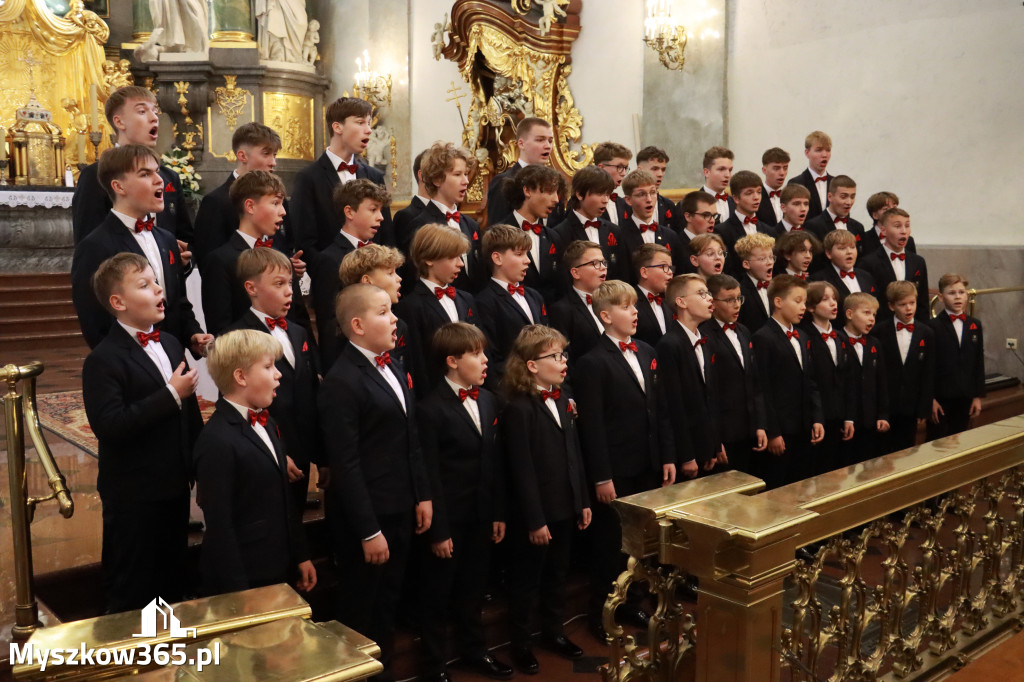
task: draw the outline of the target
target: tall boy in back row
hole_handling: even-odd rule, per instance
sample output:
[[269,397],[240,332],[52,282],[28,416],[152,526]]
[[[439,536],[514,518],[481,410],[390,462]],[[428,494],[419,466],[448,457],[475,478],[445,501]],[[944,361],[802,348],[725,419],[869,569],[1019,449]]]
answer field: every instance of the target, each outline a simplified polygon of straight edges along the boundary
[[735,201],[727,193],[732,175],[734,155],[732,151],[724,147],[716,146],[706,150],[703,159],[703,173],[705,180],[700,190],[713,196],[716,201],[716,209],[719,216],[718,223],[723,223],[728,220],[735,208]]
[[762,173],[764,177],[764,182],[762,188],[762,200],[757,213],[758,219],[769,225],[777,225],[783,218],[782,204],[781,197],[789,167],[790,156],[784,149],[774,147],[765,151],[762,156]]
[[824,211],[828,204],[827,191],[833,176],[827,173],[826,168],[831,158],[832,146],[832,140],[826,133],[819,131],[814,131],[805,137],[805,155],[808,160],[808,168],[799,175],[791,179],[788,184],[798,184],[804,186],[810,193],[810,202],[807,216],[808,220],[815,218]]
[[608,263],[608,279],[628,279],[628,256],[623,248],[617,227],[602,217],[609,203],[615,183],[609,174],[596,166],[587,166],[576,173],[572,179],[566,217],[564,221],[553,227],[560,249],[574,241],[589,241],[599,244]]
[[681,271],[685,256],[674,231],[667,226],[659,223],[656,213],[657,199],[657,187],[654,177],[648,172],[641,170],[634,170],[624,178],[621,188],[625,196],[625,203],[631,215],[623,219],[619,226],[620,235],[625,249],[632,256],[643,244],[658,244],[664,246],[672,255],[673,263],[677,271]]
[[[529,117],[519,122],[516,127],[517,143],[519,154],[517,162],[493,178],[488,188],[487,205],[487,225],[497,224],[502,218],[510,213],[513,208],[504,197],[504,188],[506,180],[513,178],[520,170],[531,165],[548,166],[554,145],[553,130],[549,122],[539,118]],[[559,221],[562,216],[556,216],[554,220]]]

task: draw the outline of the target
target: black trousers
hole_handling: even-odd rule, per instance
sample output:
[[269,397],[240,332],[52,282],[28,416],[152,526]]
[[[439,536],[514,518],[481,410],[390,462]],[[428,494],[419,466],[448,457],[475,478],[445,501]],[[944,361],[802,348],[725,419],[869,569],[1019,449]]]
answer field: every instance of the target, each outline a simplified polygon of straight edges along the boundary
[[753,475],[754,458],[761,458],[769,455],[765,452],[753,452],[753,449],[756,445],[756,440],[749,438],[724,443],[725,450],[729,461],[728,466],[722,470],[735,470]]
[[773,489],[802,479],[811,466],[809,462],[812,452],[808,433],[799,434],[781,434],[787,447],[781,455],[775,455],[767,450],[761,453],[756,453],[752,464],[753,474],[765,481],[767,489]]
[[943,409],[944,415],[940,419],[938,424],[934,424],[929,417],[926,428],[928,441],[943,437],[960,433],[968,429],[971,398],[935,398]]
[[531,636],[530,618],[539,599],[540,622],[542,635],[548,637],[556,637],[564,634],[563,619],[566,580],[569,566],[572,540],[575,524],[574,518],[547,523],[552,538],[548,545],[535,545],[529,542],[529,531],[521,524],[516,524],[511,533],[513,556],[508,576],[509,590],[509,612],[511,641],[514,646],[528,646]]
[[380,679],[388,679],[390,659],[393,655],[396,611],[407,564],[415,519],[414,510],[395,514],[378,514],[377,519],[382,533],[387,541],[390,555],[389,560],[380,566],[365,562],[361,538],[352,533],[335,548],[336,562],[340,571],[341,580],[337,593],[337,619],[378,643],[381,648],[381,661],[385,667]]
[[821,442],[810,447],[810,456],[807,470],[804,477],[816,476],[845,466],[842,454],[842,449],[848,441],[842,441],[842,432],[845,420],[840,419],[827,419],[824,424],[825,436]]
[[890,431],[886,434],[885,443],[885,450],[886,454],[913,447],[916,445],[917,434],[918,430],[917,418],[913,416],[897,415],[890,416]]
[[491,521],[470,520],[450,525],[453,550],[451,559],[438,558],[429,550],[429,543],[425,543],[426,557],[421,557],[417,594],[418,609],[423,648],[423,674],[430,676],[443,674],[448,658],[446,628],[450,606],[454,627],[455,641],[460,656],[467,658],[479,658],[487,654],[482,625],[482,612],[491,548],[492,525]]
[[850,466],[872,459],[882,454],[881,447],[881,435],[876,428],[876,424],[873,422],[869,424],[856,424],[854,437],[849,441],[843,442],[843,449],[845,465]]
[[190,497],[187,493],[170,500],[136,501],[102,500],[103,537],[102,542],[102,562],[107,614],[143,608],[157,596],[169,603],[181,601],[184,596],[188,541],[188,529]]

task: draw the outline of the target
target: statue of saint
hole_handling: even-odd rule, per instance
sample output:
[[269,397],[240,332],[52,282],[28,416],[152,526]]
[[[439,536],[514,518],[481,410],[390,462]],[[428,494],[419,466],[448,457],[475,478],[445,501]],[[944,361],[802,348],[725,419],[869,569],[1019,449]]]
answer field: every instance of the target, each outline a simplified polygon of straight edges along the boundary
[[309,63],[304,58],[304,44],[309,24],[306,9],[305,0],[255,0],[255,10],[257,19],[259,52],[261,59],[295,63]]

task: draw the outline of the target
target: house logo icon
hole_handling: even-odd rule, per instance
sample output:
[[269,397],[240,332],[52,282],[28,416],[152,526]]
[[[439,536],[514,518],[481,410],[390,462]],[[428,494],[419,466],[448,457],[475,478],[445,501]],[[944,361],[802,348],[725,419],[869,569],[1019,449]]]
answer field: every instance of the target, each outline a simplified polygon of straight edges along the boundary
[[182,628],[177,617],[174,616],[172,607],[158,596],[142,609],[141,626],[142,633],[133,634],[133,637],[140,637],[155,638],[159,630],[166,629],[171,638],[186,637],[196,638],[196,628]]

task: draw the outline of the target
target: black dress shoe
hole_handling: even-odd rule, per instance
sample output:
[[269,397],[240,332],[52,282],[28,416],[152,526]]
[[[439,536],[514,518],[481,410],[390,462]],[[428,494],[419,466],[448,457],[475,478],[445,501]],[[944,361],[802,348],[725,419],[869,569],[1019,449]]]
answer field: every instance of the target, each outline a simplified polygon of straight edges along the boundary
[[626,605],[622,605],[617,608],[615,614],[616,619],[619,623],[643,629],[647,628],[651,616],[642,609],[638,607]]
[[577,659],[583,656],[583,650],[575,644],[564,635],[560,635],[556,637],[542,637],[540,642],[543,647],[567,659]]
[[539,673],[539,665],[537,660],[528,646],[517,646],[513,645],[511,649],[511,658],[514,665],[523,673],[533,675]]
[[608,635],[604,628],[602,620],[592,618],[588,620],[588,628],[592,636],[598,641],[603,644],[608,644]]
[[508,679],[514,676],[514,669],[509,665],[496,659],[490,654],[486,654],[476,658],[463,658],[460,665],[473,672],[494,679]]

